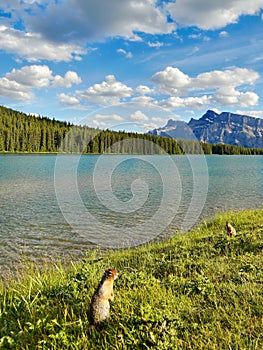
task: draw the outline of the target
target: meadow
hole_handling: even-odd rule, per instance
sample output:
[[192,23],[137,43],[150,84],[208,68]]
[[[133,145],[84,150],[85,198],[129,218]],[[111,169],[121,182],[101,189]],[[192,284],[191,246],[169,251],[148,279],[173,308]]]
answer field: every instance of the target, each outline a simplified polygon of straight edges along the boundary
[[[241,349],[263,349],[263,209],[219,213],[215,218],[184,234],[176,233],[171,238],[136,248],[114,251],[89,251],[83,261],[67,264],[47,262],[43,267],[27,266],[15,277],[1,283],[0,288],[0,349],[90,349],[140,349],[177,350]],[[88,316],[91,297],[102,276],[103,271],[108,268],[115,268],[119,273],[119,277],[115,282],[114,289],[115,297],[111,305],[111,319],[106,325],[94,327],[90,325]],[[237,229],[237,236],[233,238],[227,237],[225,229],[226,221],[230,221]]]

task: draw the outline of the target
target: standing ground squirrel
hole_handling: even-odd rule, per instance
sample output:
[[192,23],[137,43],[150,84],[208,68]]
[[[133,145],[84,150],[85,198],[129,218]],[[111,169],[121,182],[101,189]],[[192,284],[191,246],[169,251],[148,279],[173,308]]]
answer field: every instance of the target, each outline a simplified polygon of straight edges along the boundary
[[101,322],[106,321],[109,317],[110,305],[109,301],[114,300],[113,285],[114,280],[118,277],[117,271],[113,269],[107,269],[104,273],[100,282],[92,298],[90,308],[90,320],[92,324],[97,324]]
[[235,237],[236,235],[236,231],[234,227],[228,222],[226,224],[227,234],[231,237]]

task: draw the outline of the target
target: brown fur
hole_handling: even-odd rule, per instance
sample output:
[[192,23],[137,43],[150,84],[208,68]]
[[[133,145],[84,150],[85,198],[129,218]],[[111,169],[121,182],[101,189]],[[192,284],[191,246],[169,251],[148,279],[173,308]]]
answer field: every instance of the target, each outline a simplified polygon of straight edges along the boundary
[[236,235],[236,231],[234,227],[228,222],[226,224],[227,234],[231,237],[235,237]]
[[109,319],[110,313],[110,305],[109,301],[114,300],[113,285],[114,280],[118,277],[117,271],[113,269],[107,269],[104,273],[100,282],[96,290],[93,295],[91,302],[90,309],[90,320],[92,324],[97,324],[105,321]]

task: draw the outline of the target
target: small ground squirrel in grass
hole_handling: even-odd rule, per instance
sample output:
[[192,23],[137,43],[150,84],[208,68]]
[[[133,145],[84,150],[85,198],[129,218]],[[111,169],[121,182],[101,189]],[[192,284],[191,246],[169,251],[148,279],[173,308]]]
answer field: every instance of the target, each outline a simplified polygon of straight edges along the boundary
[[117,271],[113,269],[107,269],[104,273],[100,282],[92,298],[90,308],[90,320],[93,325],[103,322],[108,320],[110,315],[110,305],[109,301],[114,300],[113,285],[114,280],[118,277]]
[[235,228],[228,222],[226,224],[227,234],[231,237],[235,237],[237,235],[236,232]]

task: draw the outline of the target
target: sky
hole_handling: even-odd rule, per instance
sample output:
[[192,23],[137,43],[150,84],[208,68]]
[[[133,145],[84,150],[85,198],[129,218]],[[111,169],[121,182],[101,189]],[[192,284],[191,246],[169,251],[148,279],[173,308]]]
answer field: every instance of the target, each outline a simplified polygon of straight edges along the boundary
[[225,111],[263,118],[263,0],[223,0],[219,1],[203,0],[69,0],[0,0],[0,105],[26,113],[93,127],[142,132],[166,125],[168,119],[183,120],[187,122],[192,118],[199,119],[209,108],[219,113]]

